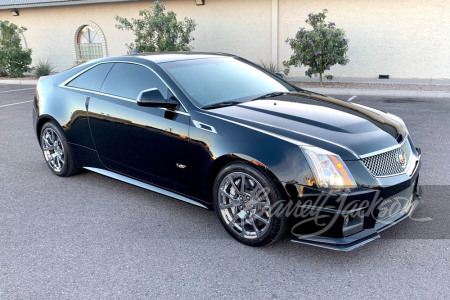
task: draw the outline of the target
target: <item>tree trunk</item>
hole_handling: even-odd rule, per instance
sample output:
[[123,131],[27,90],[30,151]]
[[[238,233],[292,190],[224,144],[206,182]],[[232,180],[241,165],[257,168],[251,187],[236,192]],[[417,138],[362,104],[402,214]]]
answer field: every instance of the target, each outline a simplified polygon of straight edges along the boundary
[[322,74],[324,73],[320,73],[320,81],[321,85],[323,83]]

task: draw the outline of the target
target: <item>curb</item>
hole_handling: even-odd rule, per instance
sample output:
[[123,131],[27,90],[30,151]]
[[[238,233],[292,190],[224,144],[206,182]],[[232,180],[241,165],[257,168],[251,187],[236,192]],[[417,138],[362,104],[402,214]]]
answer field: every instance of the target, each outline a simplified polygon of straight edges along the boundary
[[0,80],[0,84],[8,84],[25,85],[36,85],[38,82],[38,80],[32,79],[7,79],[9,80],[2,79],[4,80]]
[[450,92],[436,91],[422,91],[400,90],[379,90],[357,89],[350,89],[328,88],[304,88],[307,90],[318,93],[323,94],[340,95],[351,96],[355,95],[366,96],[379,96],[394,97],[417,98],[446,98],[450,100]]

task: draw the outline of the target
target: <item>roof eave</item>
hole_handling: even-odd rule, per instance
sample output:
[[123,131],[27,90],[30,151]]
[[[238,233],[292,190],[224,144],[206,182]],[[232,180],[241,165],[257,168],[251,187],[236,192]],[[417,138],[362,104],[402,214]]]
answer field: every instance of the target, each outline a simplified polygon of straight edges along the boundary
[[146,1],[144,0],[79,0],[79,1],[57,2],[40,3],[28,4],[5,5],[0,5],[0,10],[23,9],[33,8],[52,7],[66,6],[81,5],[104,4],[111,3],[127,2],[131,2]]

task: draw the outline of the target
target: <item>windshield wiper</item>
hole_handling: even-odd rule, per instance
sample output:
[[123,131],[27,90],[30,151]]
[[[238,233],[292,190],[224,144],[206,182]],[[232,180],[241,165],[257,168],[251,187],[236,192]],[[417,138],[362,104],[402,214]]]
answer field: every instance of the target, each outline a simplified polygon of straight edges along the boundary
[[211,109],[223,107],[236,105],[241,103],[243,102],[235,101],[223,101],[225,102],[221,102],[209,105],[203,106],[202,109]]
[[270,92],[272,93],[268,93],[257,97],[251,100],[251,101],[263,99],[268,98],[279,96],[287,94],[289,94],[289,92]]

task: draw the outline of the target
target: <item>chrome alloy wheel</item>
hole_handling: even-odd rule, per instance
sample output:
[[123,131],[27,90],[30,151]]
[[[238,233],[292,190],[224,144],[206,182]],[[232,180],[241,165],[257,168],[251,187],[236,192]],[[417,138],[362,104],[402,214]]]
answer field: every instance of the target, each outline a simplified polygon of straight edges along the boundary
[[41,146],[46,160],[49,166],[56,172],[60,172],[63,170],[65,162],[65,154],[63,145],[60,138],[57,133],[57,132],[50,128],[46,128],[42,133],[41,138]]
[[268,193],[258,181],[254,177],[242,172],[233,172],[224,177],[220,184],[218,194],[218,201],[220,212],[226,224],[240,236],[247,239],[252,239],[261,237],[268,229],[271,221],[271,207]]

